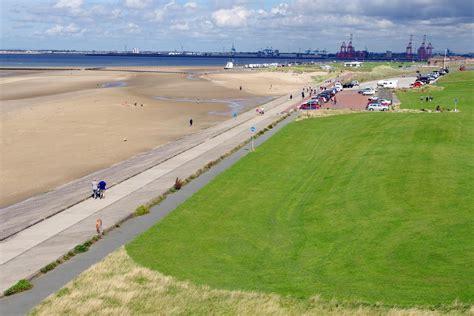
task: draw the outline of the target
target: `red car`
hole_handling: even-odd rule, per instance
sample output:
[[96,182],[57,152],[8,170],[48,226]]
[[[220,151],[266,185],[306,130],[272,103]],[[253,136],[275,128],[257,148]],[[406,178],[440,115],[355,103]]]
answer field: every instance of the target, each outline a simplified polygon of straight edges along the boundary
[[310,100],[300,105],[299,109],[304,110],[311,110],[320,109],[320,104],[318,100]]

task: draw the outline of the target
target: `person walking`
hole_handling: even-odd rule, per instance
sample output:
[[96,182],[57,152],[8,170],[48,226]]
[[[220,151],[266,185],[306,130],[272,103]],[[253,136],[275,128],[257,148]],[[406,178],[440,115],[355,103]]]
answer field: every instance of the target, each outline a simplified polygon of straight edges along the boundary
[[420,103],[422,103],[424,99],[424,96],[421,95],[420,98]]
[[191,118],[189,121],[189,126],[192,127],[193,123],[193,119]]
[[106,189],[106,182],[103,180],[101,180],[98,184],[98,195],[100,199],[105,198],[104,193]]
[[429,100],[429,96],[426,96],[425,101],[428,102]]
[[430,93],[429,98],[429,102],[432,102],[433,101],[433,97]]
[[93,179],[92,184],[92,196],[95,200],[97,198],[98,192],[98,183],[96,179]]
[[290,100],[292,100],[292,94],[290,94]]
[[100,218],[96,220],[96,231],[99,237],[100,238],[101,238],[103,234],[102,221]]

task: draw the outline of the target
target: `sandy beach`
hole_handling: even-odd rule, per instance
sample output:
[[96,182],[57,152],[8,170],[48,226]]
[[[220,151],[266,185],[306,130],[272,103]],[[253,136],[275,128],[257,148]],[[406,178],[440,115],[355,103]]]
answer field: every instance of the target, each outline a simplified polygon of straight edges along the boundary
[[[0,78],[1,126],[0,148],[1,154],[0,206],[5,206],[46,191],[80,177],[224,120],[231,118],[233,112],[241,112],[269,101],[274,97],[297,90],[311,81],[311,75],[260,71],[226,72],[214,67],[129,68],[111,71],[89,70],[22,71],[2,70]],[[166,71],[170,73],[134,72],[129,70],[145,71]],[[188,126],[190,117],[194,122],[193,127]]]

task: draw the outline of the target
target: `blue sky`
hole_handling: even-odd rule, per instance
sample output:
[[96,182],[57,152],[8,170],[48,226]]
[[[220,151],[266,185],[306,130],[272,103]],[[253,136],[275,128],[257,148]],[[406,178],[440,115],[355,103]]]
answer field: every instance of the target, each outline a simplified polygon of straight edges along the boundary
[[371,51],[404,51],[410,34],[414,34],[414,45],[418,47],[424,33],[437,51],[443,51],[445,47],[458,52],[474,52],[474,0],[294,0],[290,1],[274,0],[163,0],[2,0],[0,5],[1,23],[0,49],[46,49],[123,50],[126,44],[128,48],[137,47],[143,50],[176,50],[215,51],[229,50],[234,41],[237,51],[255,51],[269,46],[284,51],[294,51],[310,49],[325,49],[335,53],[343,40],[347,41],[350,33],[354,34],[354,45],[358,51],[367,47]]

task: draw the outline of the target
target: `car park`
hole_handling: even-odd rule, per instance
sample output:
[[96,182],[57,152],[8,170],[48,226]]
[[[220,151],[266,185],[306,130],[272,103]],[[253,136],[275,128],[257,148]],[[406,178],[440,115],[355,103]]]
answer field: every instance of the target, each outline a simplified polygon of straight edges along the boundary
[[367,110],[372,111],[388,111],[389,109],[390,108],[386,105],[382,105],[381,103],[375,102],[373,103],[369,103],[367,106]]

